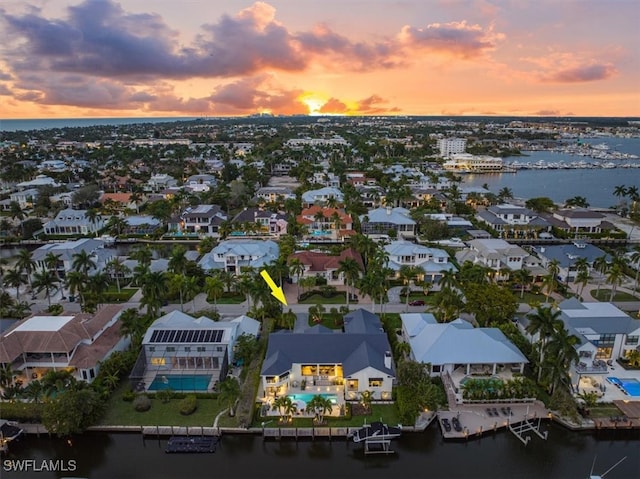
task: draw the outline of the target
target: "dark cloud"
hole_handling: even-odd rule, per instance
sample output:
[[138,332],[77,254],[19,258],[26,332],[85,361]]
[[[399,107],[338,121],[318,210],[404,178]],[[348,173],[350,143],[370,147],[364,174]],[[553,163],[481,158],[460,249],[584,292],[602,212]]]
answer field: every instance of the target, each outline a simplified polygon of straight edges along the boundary
[[533,113],[534,116],[560,116],[560,111],[558,110],[548,110],[544,109]]
[[13,94],[13,93],[6,85],[2,84],[0,84],[0,95],[5,96],[9,96]]
[[590,65],[580,66],[571,68],[563,69],[543,77],[543,81],[554,82],[567,83],[586,82],[604,80],[613,76],[618,72],[612,64],[592,64]]
[[373,95],[369,97],[359,101],[357,104],[356,112],[360,114],[376,114],[395,113],[400,111],[397,107],[388,107],[384,106],[388,101],[376,95]]

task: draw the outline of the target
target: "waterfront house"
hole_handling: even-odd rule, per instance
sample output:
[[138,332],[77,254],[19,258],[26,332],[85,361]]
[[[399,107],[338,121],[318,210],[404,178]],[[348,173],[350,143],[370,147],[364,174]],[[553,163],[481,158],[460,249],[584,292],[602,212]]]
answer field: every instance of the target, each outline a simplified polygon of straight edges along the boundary
[[368,236],[374,237],[382,235],[388,235],[399,238],[408,237],[415,237],[416,229],[416,222],[411,218],[407,209],[398,207],[395,208],[389,207],[369,210],[367,214],[360,216],[362,233]]
[[388,267],[397,273],[402,266],[406,266],[421,267],[424,271],[424,275],[418,275],[418,281],[424,280],[433,282],[437,282],[442,275],[442,271],[456,271],[456,267],[449,261],[449,257],[447,252],[441,249],[428,247],[404,240],[398,240],[384,246],[385,250],[389,256]]
[[25,383],[33,379],[39,379],[48,371],[69,370],[76,379],[91,382],[99,371],[100,363],[108,358],[115,351],[123,351],[128,347],[129,339],[121,337],[119,319],[123,306],[110,304],[100,307],[94,314],[82,313],[63,313],[58,316],[35,314],[10,326],[0,337],[0,363],[2,367],[8,365],[19,374],[18,378]]
[[208,253],[205,254],[198,263],[205,271],[220,270],[231,272],[238,275],[242,272],[242,268],[251,267],[258,270],[271,263],[277,260],[279,253],[279,248],[278,244],[270,240],[242,239],[234,239],[222,241]]
[[106,248],[106,242],[100,239],[88,238],[81,238],[81,239],[59,243],[49,243],[42,246],[33,251],[32,258],[36,265],[36,271],[40,271],[43,269],[51,269],[50,265],[46,263],[46,257],[50,254],[58,256],[58,262],[55,268],[58,277],[65,278],[66,274],[73,270],[74,255],[78,254],[84,251],[90,256],[92,261],[96,264],[96,268],[89,270],[90,275],[103,269],[109,261],[115,257],[116,253],[116,249]]
[[323,188],[307,191],[302,194],[302,200],[303,206],[309,207],[316,204],[327,204],[328,201],[332,199],[338,204],[342,204],[344,201],[344,195],[340,190],[334,187],[323,187]]
[[555,211],[551,214],[546,214],[545,217],[552,226],[561,230],[567,233],[579,234],[588,233],[600,233],[607,230],[615,230],[615,226],[611,223],[605,220],[605,215],[601,213],[582,208],[572,208],[568,209],[560,209]]
[[548,231],[552,228],[548,221],[533,211],[523,207],[509,204],[501,204],[478,210],[475,218],[481,222],[486,224],[499,233],[502,238],[528,238],[532,236],[536,236],[540,231]]
[[215,237],[219,236],[219,227],[227,218],[226,213],[217,205],[205,204],[186,208],[179,218],[176,218],[169,222],[168,229],[170,234],[177,236],[183,235],[204,236],[208,236]]
[[[370,391],[375,400],[390,400],[395,373],[390,345],[387,336],[377,315],[359,308],[344,317],[344,331],[332,330],[320,325],[309,327],[297,327],[293,331],[283,330],[270,334],[268,347],[261,371],[261,399],[266,402],[278,396],[303,392],[308,394],[325,393],[329,392],[347,400],[357,400],[363,392]],[[307,314],[300,314],[299,321],[307,322]]]
[[402,339],[409,344],[411,349],[410,357],[413,360],[430,365],[430,375],[437,376],[446,374],[459,378],[471,375],[495,375],[503,371],[508,372],[512,371],[522,373],[525,365],[528,361],[522,352],[497,328],[476,328],[468,322],[459,318],[449,323],[439,323],[431,313],[405,313],[400,315],[402,323]]
[[295,199],[296,197],[290,188],[284,187],[278,187],[268,186],[259,188],[256,193],[256,197],[259,202],[267,202],[274,203],[288,199]]
[[279,237],[281,235],[287,233],[287,229],[288,223],[286,215],[258,208],[246,208],[236,215],[231,221],[233,229],[231,235],[247,236],[256,235],[267,235]]
[[[363,261],[360,253],[351,248],[340,251],[340,255],[331,255],[325,252],[309,251],[303,251],[297,252],[289,256],[288,260],[297,259],[303,264],[304,270],[299,278],[320,277],[326,279],[328,285],[344,285],[344,274],[338,271],[340,268],[340,262],[348,258],[354,259],[359,266],[362,272],[364,269]],[[300,280],[297,275],[293,275],[292,279],[295,284]]]
[[562,282],[568,282],[575,279],[577,272],[575,265],[580,258],[585,258],[590,269],[596,259],[603,256],[610,260],[609,255],[599,248],[591,244],[579,241],[570,244],[537,246],[532,249],[540,259],[541,264],[544,268],[548,268],[549,264],[555,259],[558,263],[559,269],[558,280]]
[[21,209],[31,208],[37,199],[40,193],[37,188],[31,188],[15,192],[10,194],[8,206],[12,202],[17,202]]
[[164,389],[209,391],[214,388],[216,383],[226,378],[229,367],[234,361],[234,347],[238,338],[244,334],[256,337],[259,331],[259,322],[246,316],[240,316],[230,321],[214,321],[204,316],[196,318],[176,310],[165,315],[153,322],[146,332],[142,341],[142,349],[130,377],[133,387],[140,390],[145,389],[153,391]]
[[87,210],[64,209],[58,213],[54,219],[45,223],[43,227],[45,235],[60,235],[75,236],[95,234],[104,227],[104,221],[101,216],[91,219],[87,217]]
[[171,176],[167,174],[156,174],[151,176],[144,187],[145,191],[158,192],[170,188],[177,186],[177,180]]

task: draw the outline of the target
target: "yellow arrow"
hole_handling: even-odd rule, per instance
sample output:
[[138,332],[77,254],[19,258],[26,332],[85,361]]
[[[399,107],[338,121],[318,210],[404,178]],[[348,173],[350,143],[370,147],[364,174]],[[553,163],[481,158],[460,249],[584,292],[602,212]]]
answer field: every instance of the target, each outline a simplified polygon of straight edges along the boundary
[[277,286],[266,270],[262,270],[260,273],[263,278],[272,291],[271,294],[286,306],[287,304],[286,298],[283,291],[281,287]]

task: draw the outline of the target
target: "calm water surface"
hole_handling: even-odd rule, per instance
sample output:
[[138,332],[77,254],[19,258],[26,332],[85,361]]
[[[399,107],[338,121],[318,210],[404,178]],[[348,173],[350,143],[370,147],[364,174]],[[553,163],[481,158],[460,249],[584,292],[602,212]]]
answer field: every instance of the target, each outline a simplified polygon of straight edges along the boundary
[[549,441],[543,441],[535,436],[525,448],[511,433],[500,432],[467,442],[444,442],[438,429],[434,424],[425,433],[405,435],[391,444],[396,454],[385,456],[364,456],[362,446],[340,440],[295,441],[264,441],[259,436],[224,436],[215,454],[167,455],[163,451],[166,440],[149,439],[143,440],[139,434],[92,434],[76,438],[71,446],[66,441],[31,437],[14,447],[10,459],[60,459],[77,461],[77,471],[59,474],[44,472],[19,473],[2,471],[2,478],[48,478],[70,476],[117,479],[122,478],[212,478],[309,479],[320,478],[352,479],[403,478],[584,478],[588,476],[593,460],[597,456],[595,471],[601,473],[623,457],[628,456],[627,460],[607,475],[607,479],[640,478],[640,442],[636,438],[619,436],[608,438],[568,431],[549,423]]

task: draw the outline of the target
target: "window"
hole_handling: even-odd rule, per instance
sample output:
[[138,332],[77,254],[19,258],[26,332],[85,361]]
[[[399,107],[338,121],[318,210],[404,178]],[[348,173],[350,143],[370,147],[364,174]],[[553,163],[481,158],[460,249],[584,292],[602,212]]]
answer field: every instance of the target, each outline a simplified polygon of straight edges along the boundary
[[441,371],[441,365],[432,365],[432,373],[440,373]]
[[175,347],[171,346],[167,346],[166,348],[166,352],[175,352]]
[[197,352],[205,352],[206,348],[204,347],[197,347]]
[[615,339],[616,334],[601,334],[598,341],[597,342],[598,347],[611,347],[614,345]]
[[84,380],[87,380],[88,376],[87,378],[87,372],[86,370],[82,370],[82,376]]
[[221,352],[223,351],[223,347],[219,346],[217,346],[216,349],[217,352]]
[[155,357],[157,358],[151,358],[151,365],[162,366],[164,366],[166,363],[165,358],[161,358]]
[[95,372],[93,368],[92,368],[90,369],[89,370],[89,375],[91,379],[95,378]]
[[639,336],[627,336],[625,343],[627,345],[637,345],[639,340]]
[[187,346],[185,346],[184,349],[185,352],[189,352],[191,351],[191,347]]
[[370,378],[369,381],[369,387],[382,387],[383,383],[383,378]]
[[148,346],[148,351],[151,352],[155,352],[155,348],[154,346],[150,346],[149,348]]

